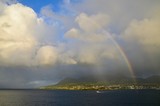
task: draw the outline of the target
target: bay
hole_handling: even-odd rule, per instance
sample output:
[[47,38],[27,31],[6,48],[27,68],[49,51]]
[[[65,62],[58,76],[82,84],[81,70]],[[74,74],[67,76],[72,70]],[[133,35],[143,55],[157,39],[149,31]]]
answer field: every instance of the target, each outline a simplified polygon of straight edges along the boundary
[[0,90],[0,106],[160,106],[160,91],[158,90],[121,90],[105,91],[101,91],[97,93],[96,91],[77,91],[57,90]]

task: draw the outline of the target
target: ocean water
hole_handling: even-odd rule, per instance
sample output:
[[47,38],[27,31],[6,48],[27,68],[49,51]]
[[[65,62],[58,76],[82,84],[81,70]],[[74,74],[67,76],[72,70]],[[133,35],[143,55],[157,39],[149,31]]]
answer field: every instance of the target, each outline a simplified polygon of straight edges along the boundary
[[73,91],[53,90],[0,90],[0,106],[160,106],[160,91],[156,90],[124,90],[106,91],[102,91],[99,93],[98,93],[95,91]]

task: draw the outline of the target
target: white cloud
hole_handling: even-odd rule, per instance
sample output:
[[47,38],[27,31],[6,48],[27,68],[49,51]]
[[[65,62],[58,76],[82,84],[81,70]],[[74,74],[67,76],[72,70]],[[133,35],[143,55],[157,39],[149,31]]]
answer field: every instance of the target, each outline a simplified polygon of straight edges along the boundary
[[[72,48],[70,48],[73,53],[76,56],[74,56],[79,63],[94,64],[101,64],[103,61],[100,60],[106,59],[110,59],[112,58],[113,60],[117,59],[121,55],[119,55],[116,57],[112,55],[117,55],[117,48],[113,47],[115,46],[111,40],[110,41],[110,36],[111,38],[112,34],[108,32],[107,31],[104,27],[108,25],[109,21],[109,16],[106,14],[99,13],[94,15],[88,15],[85,13],[81,13],[75,18],[75,22],[78,26],[70,29],[70,30],[65,33],[65,38],[66,38],[73,43],[69,44]],[[75,51],[73,46],[70,45],[77,45],[78,49],[77,47]]]
[[[124,57],[129,60],[136,74],[141,73],[145,75],[154,74],[159,74],[160,52],[159,50],[160,46],[159,30],[160,26],[160,18],[159,14],[160,8],[160,0],[142,0],[138,1],[132,0],[87,0],[77,3],[73,3],[69,0],[65,0],[60,5],[59,11],[54,11],[51,5],[46,6],[42,8],[40,14],[37,15],[32,8],[23,5],[19,3],[16,4],[16,0],[0,0],[0,73],[1,86],[6,85],[17,87],[33,86],[37,85],[38,86],[51,83],[46,81],[56,81],[67,76],[87,74],[95,72],[95,75],[102,72],[102,74],[123,73],[128,73],[128,68],[124,59]],[[111,38],[123,47],[121,51],[116,47]],[[120,52],[124,52],[126,56],[122,56]],[[34,66],[41,66],[39,68]],[[11,79],[17,79],[15,80],[9,80]],[[30,66],[29,68],[25,66]]]
[[[37,41],[33,35],[34,32],[31,30],[34,30],[34,27],[38,24],[38,20],[35,13],[34,14],[33,10],[20,4],[13,4],[13,5],[5,7],[5,8],[0,16],[0,55],[1,61],[0,59],[1,65],[3,64],[7,65],[8,64],[12,65],[14,64],[21,65],[26,64],[27,66],[29,61],[30,62],[32,51],[34,47],[37,43]],[[16,61],[18,62],[15,62]]]
[[66,31],[65,37],[74,38],[78,38],[80,35],[79,36],[80,32],[75,28],[70,29],[67,33]]
[[56,63],[58,55],[58,53],[56,49],[57,48],[55,48],[52,46],[44,46],[42,47],[38,50],[36,59],[38,63],[38,64],[43,65],[52,65]]
[[123,32],[130,22],[134,19],[143,19],[152,15],[153,15],[153,11],[158,10],[155,8],[159,7],[160,1],[158,0],[152,0],[154,1],[148,0],[133,1],[125,0],[90,0],[85,0],[84,3],[80,3],[79,5],[75,5],[74,8],[76,10],[80,13],[84,12],[88,14],[92,14],[103,13],[108,14],[110,17],[111,22],[110,23],[108,26],[110,27],[110,29],[112,32],[120,34],[122,32]]
[[[75,8],[75,14],[66,14],[62,14],[63,12],[58,13],[54,12],[50,6],[43,7],[40,13],[41,17],[37,17],[37,14],[30,8],[18,3],[17,4],[7,5],[1,2],[0,19],[0,61],[1,65],[17,65],[30,66],[41,65],[68,64],[89,63],[94,64],[101,63],[101,60],[108,59],[114,61],[120,59],[120,55],[117,49],[111,39],[109,38],[113,36],[117,38],[118,35],[111,33],[117,30],[117,25],[121,29],[120,31],[124,33],[122,38],[119,40],[130,40],[135,41],[142,44],[148,51],[157,51],[157,49],[151,50],[148,49],[155,48],[152,46],[156,45],[155,47],[159,47],[159,18],[147,18],[141,21],[138,20],[147,16],[151,13],[153,6],[149,6],[149,0],[145,5],[150,8],[148,9],[149,13],[145,13],[146,7],[140,7],[139,2],[129,2],[125,0],[117,1],[116,0],[112,1],[101,0],[97,2],[96,0],[84,2],[83,6],[80,4],[83,8],[74,7],[74,5],[67,0],[65,1],[68,2],[67,6],[72,6],[69,10]],[[136,19],[137,17],[137,21],[133,21],[127,28],[125,32],[121,26],[127,26],[131,19]],[[128,6],[134,6],[137,5],[139,6],[136,8],[132,8],[129,12]],[[66,29],[70,29],[65,33],[64,38],[60,37]],[[62,48],[59,44],[63,43],[63,40],[67,42]],[[59,31],[60,35],[54,32]],[[140,11],[136,12],[138,7]],[[55,45],[57,46],[50,46]]]
[[147,49],[148,52],[152,52],[157,51],[159,52],[160,42],[160,29],[159,31],[160,25],[160,19],[158,18],[153,18],[149,19],[145,19],[140,21],[136,20],[131,22],[129,26],[125,31],[123,35],[123,37],[126,41],[127,43],[127,41],[130,42],[128,41],[136,42],[140,43],[145,49]]
[[94,32],[102,28],[108,24],[109,20],[109,16],[105,14],[100,13],[95,15],[90,16],[86,15],[88,14],[82,13],[78,16],[77,17],[75,21],[79,24],[79,27],[83,30],[87,32],[93,32],[94,30]]
[[104,14],[98,14],[90,16],[86,15],[88,14],[82,13],[76,17],[75,22],[80,27],[75,28],[71,28],[67,33],[66,31],[65,37],[68,38],[72,38],[83,41],[92,42],[101,42],[107,40],[108,35],[106,35],[110,33],[105,33],[108,31],[103,31],[103,27],[106,26],[107,26],[108,22],[109,22],[108,15]]
[[[46,43],[44,38],[45,35],[47,39],[47,34],[51,33],[51,28],[45,24],[45,23],[42,18],[38,18],[36,13],[30,8],[18,3],[16,4],[8,5],[2,4],[5,5],[0,15],[0,65],[3,66],[32,66],[39,65],[54,64],[55,62],[55,55],[53,47],[49,48],[48,46],[40,47],[43,43]],[[38,52],[37,56],[35,56],[36,51],[37,53],[37,48],[41,48]],[[38,57],[40,62],[37,62],[36,57]]]
[[134,62],[136,68],[142,68],[140,71],[140,72],[146,70],[152,70],[151,73],[156,73],[158,72],[160,68],[159,64],[160,56],[159,57],[160,51],[160,29],[159,31],[160,25],[160,21],[159,14],[155,14],[157,15],[153,15],[151,18],[147,18],[142,20],[136,20],[132,21],[121,36],[122,36],[122,38],[126,43],[125,49],[128,49],[130,53],[130,57],[131,57],[133,62]]

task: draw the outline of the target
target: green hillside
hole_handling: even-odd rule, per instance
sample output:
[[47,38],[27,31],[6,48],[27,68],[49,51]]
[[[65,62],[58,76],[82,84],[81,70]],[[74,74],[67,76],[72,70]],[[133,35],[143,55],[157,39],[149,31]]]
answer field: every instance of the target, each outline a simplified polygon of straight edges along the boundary
[[39,88],[42,89],[53,89],[74,90],[108,90],[125,89],[159,89],[160,87],[160,76],[152,76],[145,79],[141,78],[136,78],[136,79],[124,77],[107,77],[104,79],[98,79],[91,77],[83,77],[75,79],[73,78],[66,78],[62,80],[57,84],[55,85],[51,85]]

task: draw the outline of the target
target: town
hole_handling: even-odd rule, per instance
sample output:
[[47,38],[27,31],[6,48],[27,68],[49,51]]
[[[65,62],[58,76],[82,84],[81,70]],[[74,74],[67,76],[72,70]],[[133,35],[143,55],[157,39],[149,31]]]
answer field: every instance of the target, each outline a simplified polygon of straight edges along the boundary
[[107,85],[109,86],[105,85],[97,85],[89,84],[87,85],[70,85],[56,86],[51,86],[43,87],[39,88],[42,89],[57,90],[123,90],[127,89],[125,90],[130,89],[153,89],[160,90],[160,85]]

